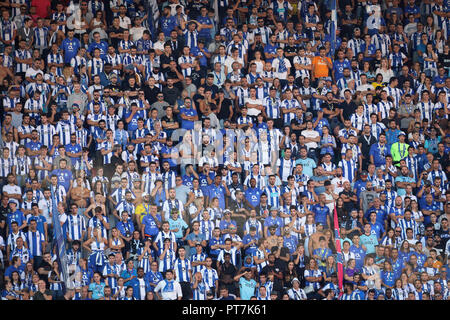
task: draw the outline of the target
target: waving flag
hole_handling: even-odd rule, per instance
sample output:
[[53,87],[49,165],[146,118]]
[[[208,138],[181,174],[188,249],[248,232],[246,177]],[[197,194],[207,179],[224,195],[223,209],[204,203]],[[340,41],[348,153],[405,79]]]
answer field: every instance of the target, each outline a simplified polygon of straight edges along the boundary
[[[67,264],[67,259],[65,249],[65,241],[61,225],[60,226],[59,214],[57,209],[57,205],[55,192],[52,187],[51,197],[52,195],[52,211],[53,215],[52,218],[54,233],[53,246],[56,259],[59,265],[59,269],[61,272],[61,280],[63,281],[64,287],[68,287],[66,285],[68,277]],[[64,291],[66,288],[63,288]]]
[[338,283],[340,292],[340,296],[342,295],[343,291],[343,257],[341,249],[340,234],[338,218],[337,211],[335,205],[334,212],[334,223],[335,238],[336,244],[335,244],[337,252],[337,267]]
[[336,39],[337,19],[337,15],[336,4],[336,0],[331,0],[330,7],[329,9],[331,10],[331,20],[330,33],[332,38],[331,45],[331,51],[333,57],[336,47]]

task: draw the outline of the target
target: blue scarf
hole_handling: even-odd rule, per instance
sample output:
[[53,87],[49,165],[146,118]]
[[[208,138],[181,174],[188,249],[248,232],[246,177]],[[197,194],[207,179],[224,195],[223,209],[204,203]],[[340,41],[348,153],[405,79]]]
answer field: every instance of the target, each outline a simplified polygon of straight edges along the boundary
[[174,280],[168,281],[169,280],[164,280],[166,284],[164,288],[163,287],[163,292],[173,292],[174,290]]

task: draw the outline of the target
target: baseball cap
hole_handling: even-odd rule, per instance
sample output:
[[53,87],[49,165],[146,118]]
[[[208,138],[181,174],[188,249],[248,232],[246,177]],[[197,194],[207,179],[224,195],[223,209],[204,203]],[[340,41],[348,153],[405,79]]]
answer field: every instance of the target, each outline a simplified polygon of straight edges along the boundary
[[361,175],[368,175],[368,172],[364,170],[364,171],[361,172]]
[[400,131],[398,135],[399,136],[403,135],[406,136],[405,132],[401,131]]
[[300,282],[297,277],[296,277],[292,279],[291,283],[293,283],[295,281],[299,282],[300,284]]
[[270,90],[278,90],[273,86],[272,87],[271,85]]
[[274,206],[273,205],[270,209],[270,211],[277,211],[278,209],[278,207]]
[[144,192],[142,195],[142,197],[150,196],[149,195],[149,193]]
[[311,116],[312,116],[314,115],[310,112],[306,112],[305,115],[306,117]]
[[111,181],[112,183],[116,182],[120,182],[121,180],[121,178],[117,176],[116,176],[112,178]]

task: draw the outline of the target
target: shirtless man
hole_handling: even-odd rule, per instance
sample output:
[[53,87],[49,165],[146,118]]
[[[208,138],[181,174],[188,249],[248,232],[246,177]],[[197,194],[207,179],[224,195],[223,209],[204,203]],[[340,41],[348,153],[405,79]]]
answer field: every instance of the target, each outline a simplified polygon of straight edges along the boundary
[[77,186],[71,190],[71,194],[70,195],[73,201],[77,204],[78,208],[86,208],[87,206],[87,200],[89,199],[90,195],[90,191],[84,186],[83,185],[83,179],[82,177],[78,177],[77,176],[76,181]]
[[267,237],[268,245],[269,250],[273,250],[271,249],[276,246],[281,247],[283,246],[283,239],[281,236],[277,236],[276,233],[277,226],[270,226],[269,229],[270,236]]
[[9,76],[12,80],[14,77],[14,75],[9,68],[3,66],[3,60],[4,60],[3,55],[0,55],[0,83],[3,83],[3,80],[7,77]]
[[17,128],[12,125],[12,116],[9,114],[5,114],[5,116],[3,124],[1,130],[2,137],[3,141],[6,141],[7,139],[7,133],[10,132],[11,132],[13,136],[11,137],[15,138],[15,141],[18,141],[18,132]]
[[133,199],[133,202],[136,206],[142,203],[143,201],[142,196],[143,192],[141,189],[141,180],[140,178],[136,178],[138,179],[133,180],[133,185],[132,192],[134,193],[135,197],[135,199]]
[[319,241],[320,237],[325,236],[324,232],[323,231],[323,225],[322,223],[318,223],[316,227],[316,232],[312,234],[309,238],[308,245],[308,252],[311,257],[313,251],[318,248],[319,248]]

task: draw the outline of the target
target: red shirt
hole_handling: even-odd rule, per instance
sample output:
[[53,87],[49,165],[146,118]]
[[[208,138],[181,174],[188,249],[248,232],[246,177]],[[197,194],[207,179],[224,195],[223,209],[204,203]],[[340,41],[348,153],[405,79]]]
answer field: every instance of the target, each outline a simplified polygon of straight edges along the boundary
[[41,18],[47,18],[48,14],[48,9],[51,5],[51,1],[49,0],[32,0],[31,5],[31,6],[36,7],[36,14]]

